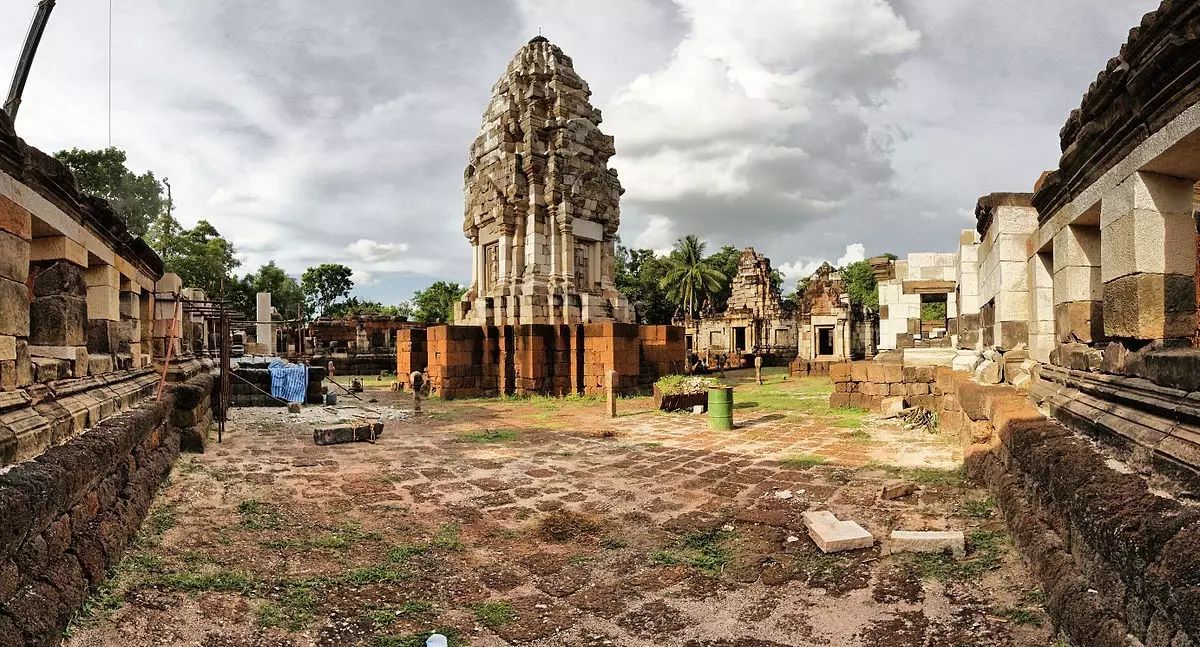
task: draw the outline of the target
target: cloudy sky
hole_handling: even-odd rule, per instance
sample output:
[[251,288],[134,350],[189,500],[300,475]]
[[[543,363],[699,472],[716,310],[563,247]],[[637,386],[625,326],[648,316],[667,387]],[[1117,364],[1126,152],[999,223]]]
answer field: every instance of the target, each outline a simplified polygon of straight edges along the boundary
[[[620,234],[625,244],[664,250],[679,236],[695,232],[711,245],[755,246],[795,280],[824,260],[840,264],[883,252],[950,251],[961,228],[971,228],[976,197],[992,191],[1026,191],[1059,157],[1057,132],[1087,87],[1154,0],[443,0],[113,0],[111,143],[129,152],[131,168],[170,177],[180,221],[208,220],[235,243],[246,272],[272,259],[294,274],[319,262],[342,262],[355,269],[359,296],[395,303],[436,279],[469,281],[469,247],[461,232],[463,168],[493,84],[515,51],[539,30],[573,57],[617,146],[616,167],[625,187]],[[104,0],[60,0],[42,44],[17,123],[19,134],[43,150],[104,147],[108,141],[108,3]],[[0,1],[0,71],[15,62],[35,0]]]

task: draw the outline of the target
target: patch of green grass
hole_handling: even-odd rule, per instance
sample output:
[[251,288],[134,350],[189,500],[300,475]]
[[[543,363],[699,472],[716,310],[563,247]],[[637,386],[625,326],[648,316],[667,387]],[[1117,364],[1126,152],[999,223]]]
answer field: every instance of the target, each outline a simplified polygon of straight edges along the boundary
[[466,647],[467,643],[453,629],[441,628],[427,632],[422,632],[400,636],[385,636],[377,637],[371,647],[425,647],[428,637],[434,633],[439,633],[447,637],[448,647]]
[[824,456],[803,454],[802,455],[790,456],[783,459],[780,462],[781,467],[797,469],[807,469],[825,464],[827,460]]
[[922,578],[944,581],[969,581],[978,579],[985,573],[998,567],[1007,538],[1005,533],[998,531],[976,530],[969,535],[967,544],[971,552],[967,558],[959,560],[945,554],[923,554],[915,555],[914,565]]
[[1007,619],[1019,625],[1027,625],[1040,624],[1043,620],[1043,615],[1040,610],[1023,607],[1003,607],[995,610],[996,615]]
[[958,468],[949,470],[930,468],[917,468],[909,471],[907,476],[919,484],[929,486],[958,487],[964,485],[966,479],[965,468]]
[[857,442],[867,442],[871,440],[871,434],[864,430],[858,429],[844,435],[846,437]]
[[734,551],[724,545],[734,538],[734,533],[717,528],[709,530],[693,532],[683,536],[673,547],[652,552],[649,559],[653,563],[664,565],[686,565],[709,574],[719,574],[733,557]]
[[962,506],[962,513],[966,516],[979,519],[984,519],[989,518],[993,515],[995,508],[995,500],[989,496],[983,499],[974,499],[964,502]]
[[255,586],[256,582],[252,576],[238,571],[226,571],[222,570],[210,573],[190,573],[174,572],[157,575],[147,579],[148,584],[191,593],[209,591],[247,593]]
[[506,442],[516,440],[519,435],[519,431],[515,429],[490,429],[474,433],[461,434],[457,437],[459,442],[483,444],[483,443]]
[[347,549],[361,542],[368,541],[376,542],[381,541],[383,537],[380,533],[363,531],[360,524],[356,522],[348,522],[334,526],[331,530],[314,537],[297,539],[293,538],[269,539],[259,541],[260,546],[272,549],[294,549],[309,550],[314,549],[337,550]]
[[505,601],[478,603],[471,605],[476,620],[485,627],[494,628],[508,624],[516,618],[516,611],[510,603]]
[[818,551],[802,552],[796,555],[799,570],[814,578],[830,581],[837,581],[843,578],[850,572],[851,562],[848,558],[837,554],[828,554]]
[[600,546],[606,550],[615,550],[627,547],[628,544],[620,538],[609,536],[601,539]]
[[265,628],[277,627],[292,631],[299,631],[310,625],[316,619],[317,591],[318,582],[314,580],[300,580],[279,582],[271,589],[277,592],[274,599],[255,610],[258,624]]
[[70,637],[76,630],[93,626],[108,619],[115,613],[123,607],[126,601],[125,591],[116,575],[110,575],[99,587],[85,598],[79,612],[71,621],[64,633],[65,637]]
[[282,525],[282,517],[277,508],[270,504],[257,499],[248,499],[240,502],[236,508],[241,518],[240,524],[242,528],[255,531],[279,529]]
[[177,522],[177,514],[176,506],[172,504],[165,504],[160,506],[156,506],[148,515],[143,526],[143,531],[147,532],[156,537],[161,535],[175,526]]

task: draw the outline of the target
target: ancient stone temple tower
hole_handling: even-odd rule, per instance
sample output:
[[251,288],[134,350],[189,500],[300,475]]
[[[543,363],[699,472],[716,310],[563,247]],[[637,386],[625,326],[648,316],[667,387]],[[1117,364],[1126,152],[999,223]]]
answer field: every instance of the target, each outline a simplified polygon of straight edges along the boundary
[[613,283],[614,240],[619,223],[619,200],[622,190],[616,171],[607,167],[607,161],[615,152],[613,138],[600,132],[601,113],[589,103],[590,89],[572,68],[572,59],[540,35],[520,49],[494,87],[480,133],[470,148],[470,161],[465,172],[465,207],[464,232],[473,247],[472,282],[456,311],[456,323],[465,325],[562,324],[633,321],[633,311]]

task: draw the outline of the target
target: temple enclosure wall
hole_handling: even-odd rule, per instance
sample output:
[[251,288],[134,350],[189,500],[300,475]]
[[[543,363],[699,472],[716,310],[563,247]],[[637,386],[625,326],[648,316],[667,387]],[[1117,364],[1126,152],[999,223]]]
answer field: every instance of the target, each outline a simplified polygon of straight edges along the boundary
[[402,337],[397,352],[397,373],[402,383],[407,385],[407,373],[424,367],[428,369],[431,393],[447,399],[470,397],[493,397],[503,395],[599,395],[605,393],[607,371],[616,371],[618,375],[617,392],[624,394],[645,390],[660,376],[682,372],[684,360],[684,331],[676,326],[640,326],[631,324],[606,323],[602,324],[491,326],[436,326],[425,329],[423,341],[417,331],[411,331],[407,340]]
[[[1197,184],[1200,173],[1200,4],[1167,0],[1130,32],[1128,41],[1095,80],[1061,130],[1059,168],[1041,175],[1030,193],[991,193],[977,200],[975,233],[960,237],[956,271],[958,300],[956,352],[936,371],[929,401],[906,396],[906,402],[937,411],[940,428],[960,438],[970,473],[988,483],[1003,510],[1018,547],[1044,585],[1051,617],[1076,646],[1193,646],[1200,638],[1200,511],[1191,502],[1200,480],[1200,335],[1197,325]],[[882,394],[907,393],[910,385],[892,369],[834,365],[835,405],[883,406]],[[881,304],[891,301],[881,284]]]
[[199,427],[206,427],[212,416],[209,401],[213,378],[207,371],[199,371],[186,382],[172,385],[163,398],[107,418],[68,443],[52,447],[33,460],[22,462],[0,476],[0,552],[0,645],[58,645],[63,632],[87,594],[105,580],[141,524],[155,492],[166,477],[182,446],[195,442]]
[[[180,450],[203,451],[212,421],[213,362],[208,358],[212,327],[203,291],[184,287],[142,239],[132,236],[108,202],[81,193],[71,173],[58,161],[18,139],[6,114],[0,111],[0,519],[0,645],[56,645],[87,592],[100,585],[139,526],[154,493]],[[152,397],[159,388],[165,389],[162,399]]]

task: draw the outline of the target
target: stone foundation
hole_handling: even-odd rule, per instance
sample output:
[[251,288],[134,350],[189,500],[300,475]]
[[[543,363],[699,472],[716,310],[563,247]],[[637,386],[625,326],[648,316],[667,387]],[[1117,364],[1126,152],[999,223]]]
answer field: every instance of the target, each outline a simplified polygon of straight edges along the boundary
[[[619,374],[617,390],[623,394],[647,389],[661,376],[682,371],[685,337],[682,329],[674,326],[639,326],[631,324],[604,323],[577,325],[462,326],[436,326],[426,330],[426,358],[431,392],[444,398],[487,397],[542,394],[560,396],[579,394],[599,395],[605,392],[605,374],[612,369]],[[398,350],[397,367],[417,367],[421,362],[418,344]]]
[[204,371],[185,384],[172,386],[160,401],[151,401],[99,422],[89,430],[0,475],[0,529],[0,646],[58,645],[64,629],[87,595],[103,582],[140,526],[157,488],[163,482],[180,450],[181,438],[196,432],[194,427],[183,432],[174,423],[207,406],[212,377]]

